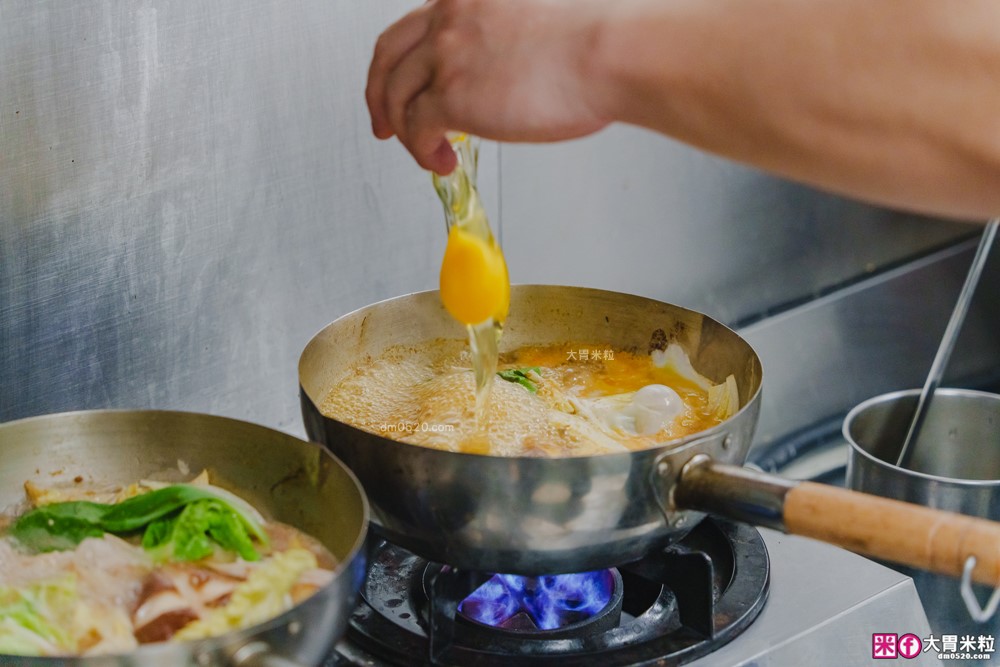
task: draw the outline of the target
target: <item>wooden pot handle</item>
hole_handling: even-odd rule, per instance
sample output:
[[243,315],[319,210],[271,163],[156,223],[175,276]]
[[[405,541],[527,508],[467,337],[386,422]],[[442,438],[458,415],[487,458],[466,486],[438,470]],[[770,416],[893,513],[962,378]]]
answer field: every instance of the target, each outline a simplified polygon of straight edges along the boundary
[[690,509],[713,513],[819,540],[865,555],[937,573],[961,577],[969,555],[977,559],[971,580],[996,588],[1000,587],[1000,523],[811,482],[796,482],[745,468],[717,463],[704,455],[696,455],[685,464],[672,494],[675,509]]
[[960,578],[967,558],[973,555],[977,560],[971,579],[994,588],[1000,586],[1000,523],[810,482],[803,482],[790,489],[785,496],[783,516],[786,529],[790,533],[818,539],[868,556]]

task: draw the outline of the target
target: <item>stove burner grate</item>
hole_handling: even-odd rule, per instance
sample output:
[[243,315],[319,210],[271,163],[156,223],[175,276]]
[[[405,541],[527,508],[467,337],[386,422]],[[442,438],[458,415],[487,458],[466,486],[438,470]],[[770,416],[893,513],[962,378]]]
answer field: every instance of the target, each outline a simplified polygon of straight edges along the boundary
[[338,661],[326,665],[362,664],[377,665],[450,665],[486,667],[515,664],[526,667],[555,664],[594,665],[608,667],[680,665],[707,654],[729,642],[753,622],[766,600],[769,581],[768,553],[758,532],[750,527],[710,517],[694,528],[682,541],[637,562],[619,567],[622,594],[620,621],[572,633],[519,632],[482,626],[457,615],[458,604],[492,575],[467,572],[431,563],[397,546],[383,541],[374,547],[371,566],[360,603],[350,621],[347,637],[338,646]]

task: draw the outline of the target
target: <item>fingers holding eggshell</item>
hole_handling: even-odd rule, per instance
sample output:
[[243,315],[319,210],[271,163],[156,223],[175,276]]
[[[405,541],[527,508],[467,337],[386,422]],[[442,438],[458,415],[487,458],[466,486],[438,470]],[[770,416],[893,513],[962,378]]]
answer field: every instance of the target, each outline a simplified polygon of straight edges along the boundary
[[371,118],[373,131],[378,138],[387,139],[393,135],[386,108],[386,86],[389,75],[410,52],[414,48],[426,37],[431,25],[433,2],[430,2],[411,12],[385,30],[377,40],[369,70],[366,92],[366,100]]
[[384,99],[386,117],[390,130],[405,144],[409,143],[411,104],[421,93],[432,86],[435,74],[433,54],[427,44],[421,44],[408,53],[388,75],[386,79]]
[[443,111],[442,100],[433,87],[428,87],[418,94],[409,104],[406,110],[405,129],[400,138],[403,144],[421,166],[442,175],[450,173],[456,166],[457,158],[446,136],[447,131],[460,129],[449,125],[448,120]]

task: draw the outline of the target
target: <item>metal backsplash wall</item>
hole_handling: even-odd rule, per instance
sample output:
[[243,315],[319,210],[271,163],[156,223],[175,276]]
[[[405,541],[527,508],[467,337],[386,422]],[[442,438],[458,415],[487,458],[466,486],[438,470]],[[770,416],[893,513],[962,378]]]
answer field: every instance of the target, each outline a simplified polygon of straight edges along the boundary
[[311,333],[340,313],[391,294],[433,287],[443,239],[443,221],[428,178],[394,146],[371,139],[362,92],[375,35],[411,3],[310,0],[115,1],[0,0],[0,340],[2,344],[0,414],[3,420],[50,411],[109,406],[156,406],[223,413],[289,429],[298,428],[295,361]]
[[557,282],[628,291],[694,308],[731,324],[760,316],[793,302],[814,297],[852,279],[976,230],[968,225],[949,224],[877,209],[773,178],[635,128],[617,127],[587,140],[552,146],[506,146],[502,148],[502,190],[503,238],[512,276],[523,282]]
[[[368,60],[378,31],[417,2],[325,0],[87,0],[0,0],[0,421],[61,410],[106,407],[154,407],[196,410],[245,418],[300,434],[295,365],[301,348],[319,327],[352,308],[396,294],[433,287],[444,242],[442,217],[428,180],[395,142],[379,143],[371,137],[362,95]],[[699,308],[733,323],[755,317],[970,233],[965,226],[913,220],[813,192],[697,153],[641,131],[616,127],[593,138],[560,146],[484,148],[481,182],[485,200],[500,222],[513,280],[585,284],[640,293]]]

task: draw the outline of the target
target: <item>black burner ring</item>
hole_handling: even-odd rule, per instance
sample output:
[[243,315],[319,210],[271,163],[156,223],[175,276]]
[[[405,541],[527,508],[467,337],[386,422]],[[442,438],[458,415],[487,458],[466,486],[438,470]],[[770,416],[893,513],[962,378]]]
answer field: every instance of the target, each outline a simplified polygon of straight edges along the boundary
[[[679,543],[637,562],[620,568],[624,583],[624,619],[620,626],[595,635],[554,640],[530,639],[517,643],[513,653],[506,642],[486,641],[468,632],[467,624],[452,624],[438,630],[438,640],[431,642],[428,636],[436,626],[424,592],[425,559],[383,541],[374,549],[368,580],[362,590],[363,599],[351,619],[342,655],[369,653],[385,665],[451,665],[475,667],[507,666],[532,667],[554,664],[597,665],[604,667],[632,667],[681,665],[716,650],[733,639],[754,621],[767,599],[769,570],[766,548],[758,532],[748,526],[710,517],[699,524]],[[454,607],[487,578],[485,574],[455,572],[442,589]],[[436,661],[430,660],[431,643],[444,647]],[[446,603],[438,617],[455,617]],[[669,581],[669,585],[651,582],[651,578]]]

